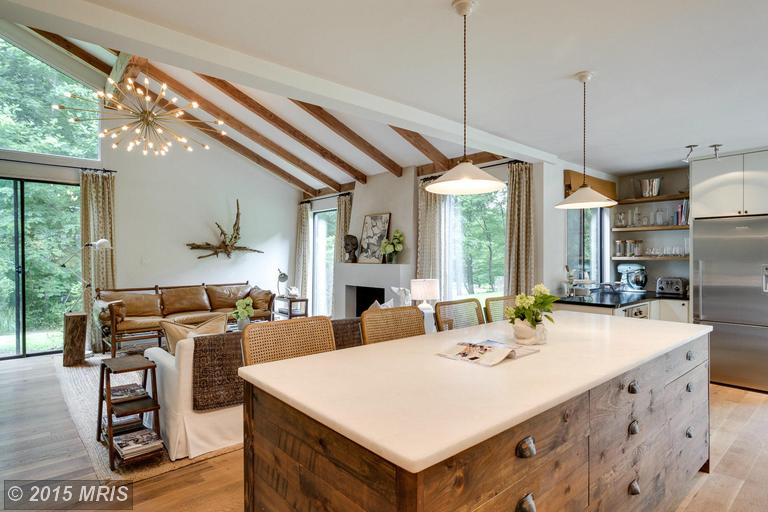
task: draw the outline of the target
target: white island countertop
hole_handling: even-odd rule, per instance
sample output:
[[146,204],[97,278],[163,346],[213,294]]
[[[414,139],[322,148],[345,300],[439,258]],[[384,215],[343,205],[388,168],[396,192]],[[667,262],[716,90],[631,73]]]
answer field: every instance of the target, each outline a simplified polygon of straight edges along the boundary
[[412,473],[417,473],[640,365],[712,331],[710,326],[559,311],[555,313],[555,324],[548,324],[548,343],[537,347],[541,352],[518,360],[507,360],[491,368],[435,355],[460,341],[513,341],[512,325],[501,322],[240,368],[239,375],[247,381],[387,460]]

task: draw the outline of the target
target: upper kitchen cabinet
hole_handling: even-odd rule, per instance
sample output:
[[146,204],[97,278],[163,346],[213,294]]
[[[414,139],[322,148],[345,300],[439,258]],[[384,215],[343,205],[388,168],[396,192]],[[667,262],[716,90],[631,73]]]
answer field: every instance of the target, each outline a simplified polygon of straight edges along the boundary
[[768,151],[760,151],[762,152],[749,153],[744,155],[744,208],[743,213],[751,215],[768,213]]
[[691,163],[691,209],[693,218],[764,214],[768,214],[768,203],[765,199],[768,195],[768,150],[740,155],[734,155],[718,159],[697,160]]
[[718,159],[696,160],[692,162],[690,167],[691,191],[691,210],[693,218],[731,216],[743,214],[744,210],[744,155],[734,155]]

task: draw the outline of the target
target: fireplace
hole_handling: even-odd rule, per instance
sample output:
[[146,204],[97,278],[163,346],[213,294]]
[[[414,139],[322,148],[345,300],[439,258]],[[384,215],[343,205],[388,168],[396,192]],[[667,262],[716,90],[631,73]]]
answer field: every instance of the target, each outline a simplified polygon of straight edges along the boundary
[[377,300],[380,304],[385,302],[385,289],[383,288],[360,286],[355,286],[355,316],[358,317]]

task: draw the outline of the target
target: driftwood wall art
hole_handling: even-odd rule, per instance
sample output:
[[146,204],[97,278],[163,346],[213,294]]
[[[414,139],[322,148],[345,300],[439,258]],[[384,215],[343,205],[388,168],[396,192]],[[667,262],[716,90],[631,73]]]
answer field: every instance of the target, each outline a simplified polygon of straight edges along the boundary
[[215,226],[218,228],[220,237],[218,244],[207,243],[187,243],[186,245],[192,250],[201,250],[210,251],[209,253],[197,257],[200,259],[215,256],[218,258],[219,254],[225,254],[227,258],[231,258],[232,253],[237,251],[263,253],[263,251],[243,246],[236,245],[240,238],[240,213],[239,200],[237,200],[237,212],[231,235],[226,232],[218,222]]

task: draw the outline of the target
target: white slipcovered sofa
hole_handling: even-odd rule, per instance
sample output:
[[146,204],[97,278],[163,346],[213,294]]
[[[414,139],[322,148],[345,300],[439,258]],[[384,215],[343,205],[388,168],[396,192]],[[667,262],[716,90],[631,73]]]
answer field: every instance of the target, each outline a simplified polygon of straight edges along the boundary
[[146,349],[143,355],[156,363],[160,409],[159,413],[161,433],[171,460],[187,457],[193,458],[203,454],[243,443],[243,406],[239,405],[208,411],[193,411],[192,383],[194,339],[184,339],[177,344],[175,356],[158,347]]

